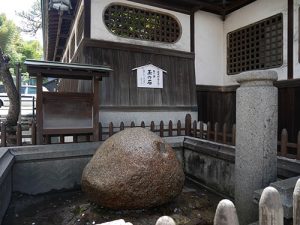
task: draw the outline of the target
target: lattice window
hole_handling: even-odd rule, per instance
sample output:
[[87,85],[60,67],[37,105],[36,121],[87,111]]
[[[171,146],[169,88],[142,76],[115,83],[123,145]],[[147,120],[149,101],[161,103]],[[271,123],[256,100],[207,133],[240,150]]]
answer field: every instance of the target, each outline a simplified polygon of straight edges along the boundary
[[164,42],[168,43],[172,43],[176,42],[179,38],[181,34],[181,29],[178,21],[173,17],[167,14],[157,12],[129,6],[120,4],[112,4],[105,9],[104,16],[104,22],[108,29],[115,35],[122,37],[139,39],[143,40]]
[[78,46],[83,37],[84,27],[84,12],[82,12],[79,18],[77,26],[77,37],[76,41],[77,45]]
[[258,22],[239,29],[228,34],[227,37],[227,74],[235,74],[246,71],[273,68],[282,66],[283,60],[283,18],[282,14],[278,14]]

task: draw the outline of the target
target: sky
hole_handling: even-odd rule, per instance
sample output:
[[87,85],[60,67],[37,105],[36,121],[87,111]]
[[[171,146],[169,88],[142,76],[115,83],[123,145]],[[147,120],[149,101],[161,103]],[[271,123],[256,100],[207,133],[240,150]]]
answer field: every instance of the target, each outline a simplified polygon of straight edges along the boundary
[[[20,17],[15,14],[16,11],[26,11],[30,9],[30,8],[33,4],[34,0],[0,0],[0,13],[5,13],[8,19],[9,19],[13,20],[16,25],[20,27],[22,26],[22,23]],[[42,45],[42,32],[40,31],[35,37],[22,33],[22,36],[24,40],[39,40]]]

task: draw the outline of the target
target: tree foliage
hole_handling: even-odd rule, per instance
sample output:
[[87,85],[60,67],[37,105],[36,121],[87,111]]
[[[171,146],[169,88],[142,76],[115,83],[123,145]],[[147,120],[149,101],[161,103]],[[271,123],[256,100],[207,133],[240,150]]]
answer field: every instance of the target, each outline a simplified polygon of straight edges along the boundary
[[28,11],[26,11],[16,12],[17,15],[22,18],[23,26],[20,28],[22,32],[28,33],[32,35],[34,35],[36,34],[38,30],[42,28],[42,18],[41,5],[39,0],[35,0],[30,10]]

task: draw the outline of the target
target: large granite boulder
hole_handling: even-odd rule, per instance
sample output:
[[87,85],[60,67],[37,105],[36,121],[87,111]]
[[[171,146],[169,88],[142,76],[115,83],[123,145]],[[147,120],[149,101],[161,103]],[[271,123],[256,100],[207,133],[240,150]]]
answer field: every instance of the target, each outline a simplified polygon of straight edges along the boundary
[[174,150],[159,137],[146,129],[142,128],[129,128],[114,135],[108,139],[101,145],[83,171],[82,180],[82,190],[88,194],[90,200],[102,206],[115,209],[139,209],[152,207],[163,204],[170,201],[181,193],[184,183],[184,173],[180,163],[177,159]]

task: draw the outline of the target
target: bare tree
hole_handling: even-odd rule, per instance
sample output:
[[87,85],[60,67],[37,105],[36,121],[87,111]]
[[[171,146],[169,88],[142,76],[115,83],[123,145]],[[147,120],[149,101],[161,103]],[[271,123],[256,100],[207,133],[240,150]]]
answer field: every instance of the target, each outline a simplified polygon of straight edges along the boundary
[[30,10],[29,11],[25,11],[17,12],[15,13],[23,19],[23,26],[21,27],[20,28],[22,32],[28,33],[34,36],[37,32],[38,30],[42,28],[42,18],[41,5],[39,0],[35,0]]
[[13,80],[12,76],[9,70],[9,62],[10,60],[8,56],[4,55],[4,54],[1,48],[0,49],[0,76],[7,93],[8,98],[10,103],[8,113],[5,121],[5,125],[9,128],[8,129],[12,130],[11,128],[17,124],[20,111],[20,101],[18,92]]

